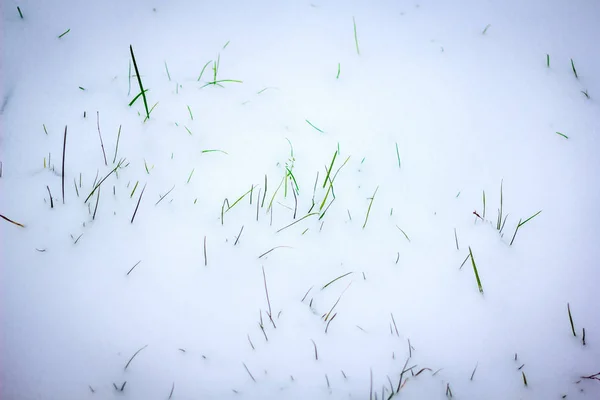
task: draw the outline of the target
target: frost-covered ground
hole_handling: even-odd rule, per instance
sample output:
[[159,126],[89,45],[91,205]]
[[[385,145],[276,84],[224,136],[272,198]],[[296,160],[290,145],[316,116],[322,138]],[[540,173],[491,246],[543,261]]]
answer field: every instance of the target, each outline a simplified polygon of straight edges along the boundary
[[[0,390],[1,399],[341,399],[345,398],[464,399],[600,399],[600,381],[591,378],[600,371],[599,247],[600,54],[598,50],[600,3],[592,1],[397,1],[393,2],[161,1],[3,1],[2,6],[0,201],[0,219],[1,311]],[[131,44],[151,113],[148,121],[142,97],[129,106],[140,90],[130,51]],[[501,232],[496,228],[501,205]]]

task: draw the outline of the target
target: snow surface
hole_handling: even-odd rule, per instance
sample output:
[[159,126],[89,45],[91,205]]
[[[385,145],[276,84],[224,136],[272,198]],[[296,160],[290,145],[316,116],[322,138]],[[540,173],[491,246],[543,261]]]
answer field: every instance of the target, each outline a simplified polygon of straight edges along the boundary
[[[0,399],[300,399],[389,398],[402,377],[402,388],[393,399],[600,399],[600,381],[580,378],[600,372],[599,247],[600,90],[599,1],[404,1],[346,2],[216,1],[3,1],[2,6],[0,214],[26,227],[1,220],[1,311]],[[142,98],[128,106],[139,90],[128,46],[132,46],[153,113],[145,123]],[[243,80],[202,87],[213,79],[212,62],[197,81],[204,64],[219,58],[218,79]],[[298,194],[279,188],[288,166],[297,182]],[[339,149],[330,178],[340,169],[324,207],[327,169]],[[496,228],[501,183],[506,224],[501,235]],[[115,168],[120,159],[127,160],[85,201],[97,182]],[[470,246],[485,294],[479,292],[470,258]],[[510,247],[516,225],[542,209],[541,213],[522,226]],[[64,172],[62,166],[64,127],[68,126]],[[566,304],[570,305],[577,338],[572,335]],[[483,215],[483,191],[486,197],[485,222],[472,213]],[[360,55],[353,39],[355,18]],[[65,179],[64,205],[61,190],[62,172]],[[107,161],[103,157],[97,117]],[[143,186],[145,191],[131,223]]]

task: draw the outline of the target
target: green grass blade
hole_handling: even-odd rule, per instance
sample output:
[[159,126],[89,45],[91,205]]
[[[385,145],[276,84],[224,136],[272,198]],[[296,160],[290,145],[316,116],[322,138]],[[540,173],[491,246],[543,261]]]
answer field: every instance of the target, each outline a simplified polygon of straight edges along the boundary
[[325,188],[325,187],[330,176],[331,171],[338,153],[339,152],[335,151],[330,164],[329,170],[328,168],[327,173],[322,187]]
[[470,246],[469,247],[469,255],[471,259],[474,272],[479,290],[482,295],[484,293],[483,289],[478,272]]
[[557,134],[565,138],[565,139],[569,139],[570,138],[566,135],[562,133],[557,131],[556,134]]
[[340,74],[341,70],[341,66],[339,62],[338,65],[336,79],[339,79]]
[[143,98],[146,114],[146,119],[149,119],[150,115],[150,112],[148,108],[147,100],[145,95],[145,91],[142,84],[141,77],[136,61],[133,49],[131,44],[130,47],[130,51],[132,58],[133,63],[140,90],[141,93]]
[[[128,104],[128,106],[132,106],[136,101],[139,98],[143,95],[143,92],[141,92],[139,94],[134,97],[132,101]],[[147,92],[148,90],[147,88],[144,92]]]
[[323,286],[321,289],[322,290],[326,288],[338,280],[343,278],[353,273],[353,271],[346,273],[332,280]]
[[568,313],[570,324],[572,331],[573,336],[576,337],[577,335],[574,326],[574,324],[570,308],[570,304],[568,303],[567,303]]
[[206,68],[212,61],[213,60],[209,60],[203,67],[199,76],[197,80],[198,81],[200,81]]
[[357,33],[357,29],[354,15],[353,17],[354,37],[355,41],[356,49],[358,55],[360,55],[359,42],[358,43]]
[[325,132],[313,124],[308,120],[306,119],[305,121],[312,127],[318,131],[322,133],[323,133]]
[[366,227],[371,208],[374,201],[374,199],[378,190],[379,186],[378,186],[375,191],[373,195],[370,199],[371,200],[369,204],[365,219],[362,229],[363,229]]
[[68,29],[57,37],[60,39],[64,36],[70,32],[70,28]]
[[521,226],[522,226],[526,223],[531,220],[542,212],[542,210],[539,211],[521,223],[518,224]]
[[575,67],[573,59],[571,58],[570,60],[572,68],[572,70],[576,78],[577,79],[578,79],[578,75]]
[[399,153],[398,145],[396,141],[395,146],[397,156],[398,166],[400,170],[401,167],[401,161]]

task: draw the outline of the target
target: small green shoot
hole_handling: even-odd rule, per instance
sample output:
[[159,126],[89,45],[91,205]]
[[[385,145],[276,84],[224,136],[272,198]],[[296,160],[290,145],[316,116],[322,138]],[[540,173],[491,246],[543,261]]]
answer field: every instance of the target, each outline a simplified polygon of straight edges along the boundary
[[57,37],[60,39],[68,33],[70,32],[70,28],[68,29]]
[[202,153],[207,153],[218,152],[228,155],[228,153],[222,150],[218,149],[208,149],[206,150],[202,150]]
[[357,29],[354,15],[353,17],[353,21],[354,33],[355,44],[357,53],[357,55],[360,55],[359,42],[358,43],[357,33]]
[[408,236],[405,232],[405,231],[401,229],[397,224],[396,226],[402,233],[410,244],[411,240],[410,239]]
[[80,86],[78,87],[81,91],[85,91],[86,89],[84,87]]
[[48,135],[48,132],[46,128],[45,124],[43,124],[43,128],[46,135]]
[[203,67],[201,71],[197,80],[198,81],[200,81],[206,68],[212,61],[213,60],[209,60]]
[[125,157],[119,161],[119,162],[115,167],[115,168],[110,171],[100,182],[95,185],[93,189],[83,203],[87,203],[89,199],[107,178],[118,170],[122,165],[125,161]]
[[477,283],[479,291],[482,295],[484,293],[483,289],[478,272],[470,246],[469,247],[469,256],[471,259],[472,264]]
[[343,278],[353,273],[353,271],[351,271],[335,278],[326,284],[320,289],[323,290],[338,280]]
[[313,124],[308,120],[306,119],[305,121],[312,127],[318,131],[322,133],[326,133],[325,132]]
[[164,61],[165,68],[169,81],[171,81],[171,77],[169,71],[166,61]]
[[341,66],[339,62],[338,65],[336,79],[339,79],[340,74],[341,70]]
[[17,6],[17,8],[19,15],[21,19],[24,19],[24,17],[21,10],[19,6]]
[[528,385],[527,379],[525,374],[523,370],[522,372],[522,376],[524,385],[526,388]]
[[486,25],[486,26],[482,32],[482,35],[485,35],[487,31],[491,26],[491,24],[490,24]]
[[145,159],[144,158],[144,163],[145,169],[148,175],[149,173],[150,175],[150,171],[154,168],[154,165],[151,165],[153,166],[149,168],[147,163]]
[[572,58],[570,59],[572,70],[576,78],[577,79],[578,79],[578,75],[575,67],[573,59]]
[[189,128],[186,127],[188,126],[184,126],[184,127],[190,136],[194,135],[193,134]]
[[485,191],[483,191],[482,200],[483,198],[483,208],[482,219],[485,219],[486,211],[486,202]]
[[364,223],[362,229],[363,229],[366,227],[371,208],[374,201],[375,196],[378,190],[379,186],[378,186],[375,191],[373,195],[370,199],[370,202],[367,211]]
[[192,169],[191,173],[190,173],[188,178],[186,184],[190,184],[189,183],[192,177],[195,170],[195,169],[196,168]]
[[398,145],[396,141],[395,145],[397,158],[399,170],[401,167],[401,161],[399,153]]
[[590,99],[590,97],[587,90],[583,91],[580,92],[588,99]]
[[191,109],[189,105],[187,105],[187,107],[191,120],[194,120],[193,115]]
[[530,217],[525,220],[526,221],[521,222],[521,218],[519,221],[512,239],[510,243],[511,246],[513,243],[517,233],[520,227],[524,225],[542,212],[542,210],[539,211]]
[[130,195],[130,198],[132,198],[138,186],[139,182],[140,181],[137,181]]
[[128,91],[127,96],[129,96],[131,91],[131,60],[129,60],[128,78]]
[[500,207],[498,211],[497,228],[498,231],[500,231],[502,226],[503,200],[503,180],[501,180],[500,200]]
[[140,93],[142,96],[146,113],[146,119],[149,119],[150,115],[150,110],[149,112],[147,100],[143,86],[141,79],[141,77],[136,61],[133,49],[131,44],[130,46],[130,52],[134,66],[134,67],[140,90]]
[[569,139],[570,138],[566,135],[562,133],[557,131],[556,134],[557,134],[565,138],[565,139]]
[[227,82],[232,83],[242,83],[244,82],[240,80],[228,79],[224,79],[220,80],[215,80],[207,83],[200,88],[203,88],[210,85],[219,86],[223,87],[223,86],[219,84]]
[[329,179],[331,171],[333,167],[335,160],[337,156],[338,152],[336,151],[333,156],[330,165],[329,169],[327,169],[327,173],[323,183],[323,186],[322,186],[324,189]]
[[[310,213],[301,218],[286,226],[276,231],[276,233],[278,233],[285,229],[286,229],[294,225],[311,216],[317,215],[320,213],[315,212],[314,213]],[[263,198],[264,200],[264,197]]]
[[547,68],[550,68],[550,58],[549,54],[546,54],[546,60]]
[[266,91],[266,90],[271,89],[276,89],[272,87],[266,87],[257,92],[257,95],[259,95]]
[[577,335],[575,330],[574,325],[573,319],[571,314],[570,305],[571,304],[567,303],[568,314],[573,336],[576,337]]
[[116,158],[118,150],[119,143],[121,131],[121,124],[119,127],[117,140],[116,142],[116,146],[113,161],[113,165],[116,162]]
[[224,49],[222,50],[226,49],[230,42],[231,41],[227,41],[223,47],[222,49]]

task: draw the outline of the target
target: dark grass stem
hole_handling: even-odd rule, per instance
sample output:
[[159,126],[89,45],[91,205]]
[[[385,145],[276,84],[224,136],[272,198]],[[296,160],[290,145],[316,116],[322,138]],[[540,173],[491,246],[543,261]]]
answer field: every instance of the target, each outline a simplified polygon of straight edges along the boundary
[[131,44],[130,47],[130,51],[136,74],[140,90],[143,100],[146,113],[146,117],[148,120],[150,116],[150,112],[149,112],[147,100],[141,79],[141,77],[136,61],[133,49]]
[[100,126],[99,121],[99,111],[97,111],[97,127],[99,135],[101,146],[102,151],[105,164],[105,166],[107,166],[107,162],[105,150],[101,134]]
[[65,204],[65,193],[64,189],[65,169],[65,160],[66,150],[67,130],[67,126],[65,126],[64,136],[63,145],[63,153],[62,162],[61,179],[62,199],[63,204]]

